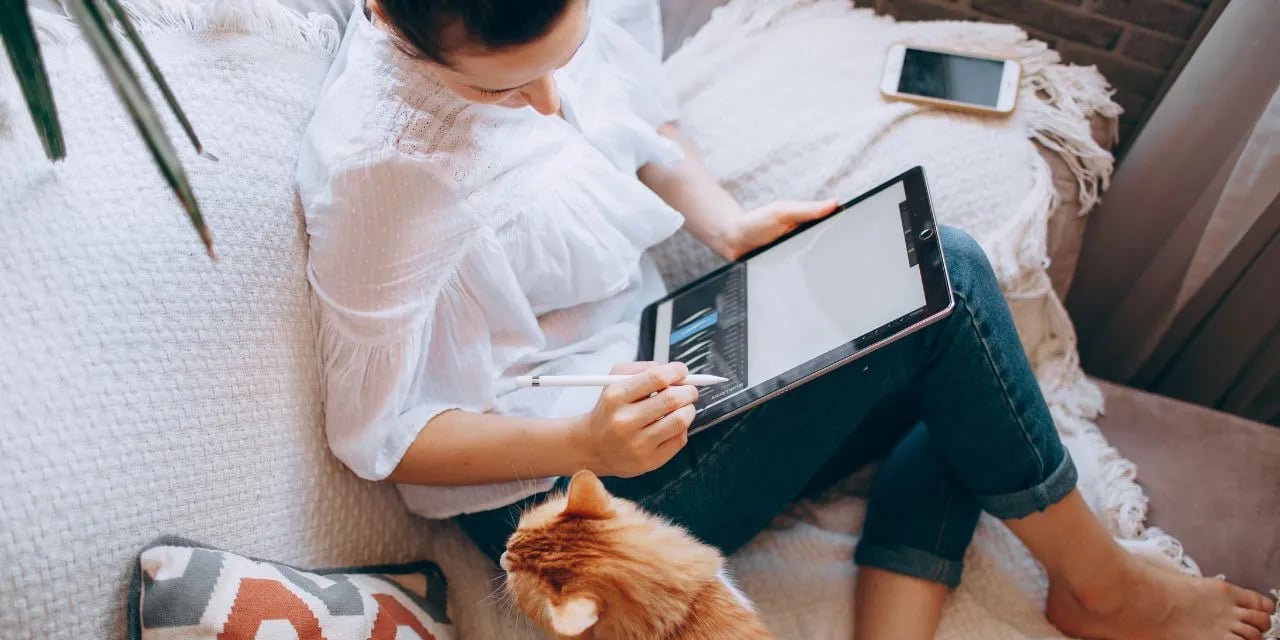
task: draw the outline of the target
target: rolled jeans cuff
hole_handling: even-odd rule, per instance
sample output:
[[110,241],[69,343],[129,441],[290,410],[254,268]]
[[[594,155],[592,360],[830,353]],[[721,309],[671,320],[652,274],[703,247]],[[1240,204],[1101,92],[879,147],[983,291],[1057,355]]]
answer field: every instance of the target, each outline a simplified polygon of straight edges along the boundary
[[855,561],[859,566],[872,567],[937,583],[953,588],[959,585],[964,565],[961,561],[947,559],[919,549],[896,545],[869,543],[864,540],[858,545],[855,555]]
[[1077,470],[1069,454],[1064,451],[1062,462],[1044,481],[1030,488],[1006,494],[976,496],[977,501],[984,511],[1002,520],[1023,518],[1037,512],[1041,512],[1064,499],[1077,485],[1078,475]]

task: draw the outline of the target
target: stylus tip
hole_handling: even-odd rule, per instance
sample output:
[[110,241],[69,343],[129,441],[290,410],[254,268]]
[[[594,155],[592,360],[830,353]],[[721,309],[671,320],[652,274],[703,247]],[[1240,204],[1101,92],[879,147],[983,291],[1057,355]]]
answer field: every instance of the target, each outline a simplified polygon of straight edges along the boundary
[[686,377],[685,382],[695,386],[710,386],[726,382],[730,379],[724,377],[706,374],[694,374]]

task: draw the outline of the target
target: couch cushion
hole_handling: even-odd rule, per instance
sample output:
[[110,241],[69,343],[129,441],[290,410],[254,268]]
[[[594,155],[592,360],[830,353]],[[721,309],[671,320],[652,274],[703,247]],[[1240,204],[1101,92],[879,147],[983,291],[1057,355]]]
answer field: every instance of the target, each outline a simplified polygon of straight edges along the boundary
[[[353,2],[346,0],[279,0],[279,4],[297,11],[303,15],[314,13],[332,18],[338,26],[340,30],[344,28],[353,6]],[[30,7],[60,14],[64,13],[60,0],[27,0]]]
[[[393,488],[360,482],[328,453],[323,433],[305,262],[305,236],[293,189],[294,158],[338,35],[329,18],[306,20],[267,1],[241,0],[203,4],[163,4],[183,15],[155,14],[141,25],[154,54],[199,133],[221,162],[201,160],[184,144],[177,144],[221,256],[211,262],[85,45],[57,41],[67,30],[45,16],[43,45],[70,155],[56,166],[45,160],[6,63],[0,65],[0,346],[0,559],[0,638],[119,638],[128,568],[138,548],[163,532],[304,566],[349,566],[425,558],[426,527],[406,514]],[[125,2],[144,11],[162,6],[154,0]],[[200,13],[205,6],[219,8],[216,18]]]
[[452,640],[456,637],[447,613],[446,582],[438,566],[431,562],[308,571],[273,562],[247,558],[179,538],[159,538],[140,553],[133,569],[129,603],[129,640],[253,640],[267,633],[262,627],[270,626],[282,637],[368,638],[372,640],[415,638],[419,640]]
[[1207,575],[1223,574],[1238,584],[1260,590],[1276,587],[1280,574],[1280,429],[1168,398],[1100,381],[1106,397],[1107,414],[1097,422],[1118,450],[1138,466],[1138,478],[1150,498],[1150,524],[1161,527],[1176,536]]

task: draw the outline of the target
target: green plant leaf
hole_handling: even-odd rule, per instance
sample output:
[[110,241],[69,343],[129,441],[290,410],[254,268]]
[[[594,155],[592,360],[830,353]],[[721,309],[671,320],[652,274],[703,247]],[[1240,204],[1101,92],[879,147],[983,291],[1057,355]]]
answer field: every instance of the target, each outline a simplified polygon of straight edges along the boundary
[[151,77],[197,152],[201,155],[216,161],[217,157],[206,153],[190,122],[158,67],[137,30],[119,0],[103,0],[123,29],[125,38],[131,42]]
[[98,0],[68,0],[65,4],[72,18],[78,23],[86,41],[94,52],[113,88],[123,103],[166,180],[185,208],[210,257],[216,259],[210,234],[205,224],[187,176],[175,149],[166,135],[158,115],[142,88],[138,78],[116,39],[110,23],[105,17]]
[[4,42],[7,55],[18,79],[29,111],[49,160],[62,160],[66,154],[65,145],[47,73],[45,69],[29,12],[25,0],[0,0],[0,37]]

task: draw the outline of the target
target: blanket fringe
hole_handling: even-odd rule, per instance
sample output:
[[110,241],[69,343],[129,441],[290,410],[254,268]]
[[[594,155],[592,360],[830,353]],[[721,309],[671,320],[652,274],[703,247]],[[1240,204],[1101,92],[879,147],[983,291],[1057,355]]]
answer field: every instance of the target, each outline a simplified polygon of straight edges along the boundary
[[[273,0],[213,0],[206,2],[193,2],[189,0],[125,0],[124,5],[138,31],[144,35],[166,33],[196,33],[253,35],[268,38],[296,50],[330,57],[336,54],[342,35],[335,20],[330,16],[318,13],[302,14]],[[36,9],[31,10],[33,22],[42,44],[52,47],[68,47],[80,41],[82,35],[77,25],[65,14]]]
[[[1087,378],[1080,367],[1075,330],[1047,275],[1045,226],[1058,198],[1049,166],[1038,153],[1033,160],[1031,189],[1010,218],[1010,227],[995,235],[1002,240],[987,247],[1007,296],[1015,300],[1043,299],[1049,307],[1041,317],[1047,322],[1047,335],[1035,345],[1030,357],[1058,428],[1088,444],[1098,457],[1092,463],[1099,471],[1101,483],[1107,488],[1095,508],[1114,517],[1114,532],[1131,551],[1162,560],[1183,572],[1200,575],[1200,569],[1175,538],[1158,528],[1145,526],[1149,500],[1136,481],[1137,467],[1109,445],[1094,420],[1104,410],[1101,389]],[[1108,126],[1103,142],[1115,144],[1116,119],[1121,112],[1104,77],[1093,67],[1068,66],[1046,43],[1028,38],[1020,29],[1011,38],[1018,43],[1011,54],[1024,66],[1018,115],[1028,137],[1061,158],[1076,179],[1080,216],[1091,211],[1108,185],[1114,168],[1114,156],[1095,139],[1090,121],[1099,115]],[[994,31],[1012,27],[990,27]]]
[[1041,41],[1026,39],[1018,47],[1024,71],[1020,113],[1024,120],[1028,136],[1061,158],[1076,177],[1081,216],[1087,213],[1099,202],[1102,193],[1108,186],[1114,167],[1114,156],[1095,140],[1091,126],[1091,118],[1096,115],[1105,118],[1105,142],[1112,146],[1117,140],[1117,119],[1123,110],[1111,98],[1112,92],[1103,76],[1093,66],[1083,67],[1060,64],[1060,56]]
[[1276,604],[1276,608],[1271,617],[1271,628],[1264,636],[1264,640],[1280,640],[1280,589],[1274,589],[1270,591]]
[[1043,232],[1057,201],[1058,195],[1053,185],[1051,168],[1041,155],[1032,154],[1032,184],[1026,195],[1009,218],[1005,227],[995,241],[983,246],[992,257],[990,261],[996,269],[998,278],[1007,297],[1016,300],[1037,298],[1052,293],[1052,283],[1047,273],[1048,259],[1047,235]]
[[1158,528],[1146,526],[1150,500],[1137,482],[1137,467],[1107,442],[1095,420],[1104,410],[1104,398],[1100,388],[1087,378],[1080,366],[1075,330],[1061,301],[1052,291],[1043,298],[1051,308],[1043,316],[1048,324],[1047,335],[1037,346],[1030,359],[1037,364],[1035,372],[1059,432],[1072,435],[1098,453],[1093,463],[1107,491],[1099,495],[1095,509],[1114,518],[1113,531],[1122,545],[1134,553],[1159,560],[1185,573],[1201,576],[1201,570],[1176,538]]

